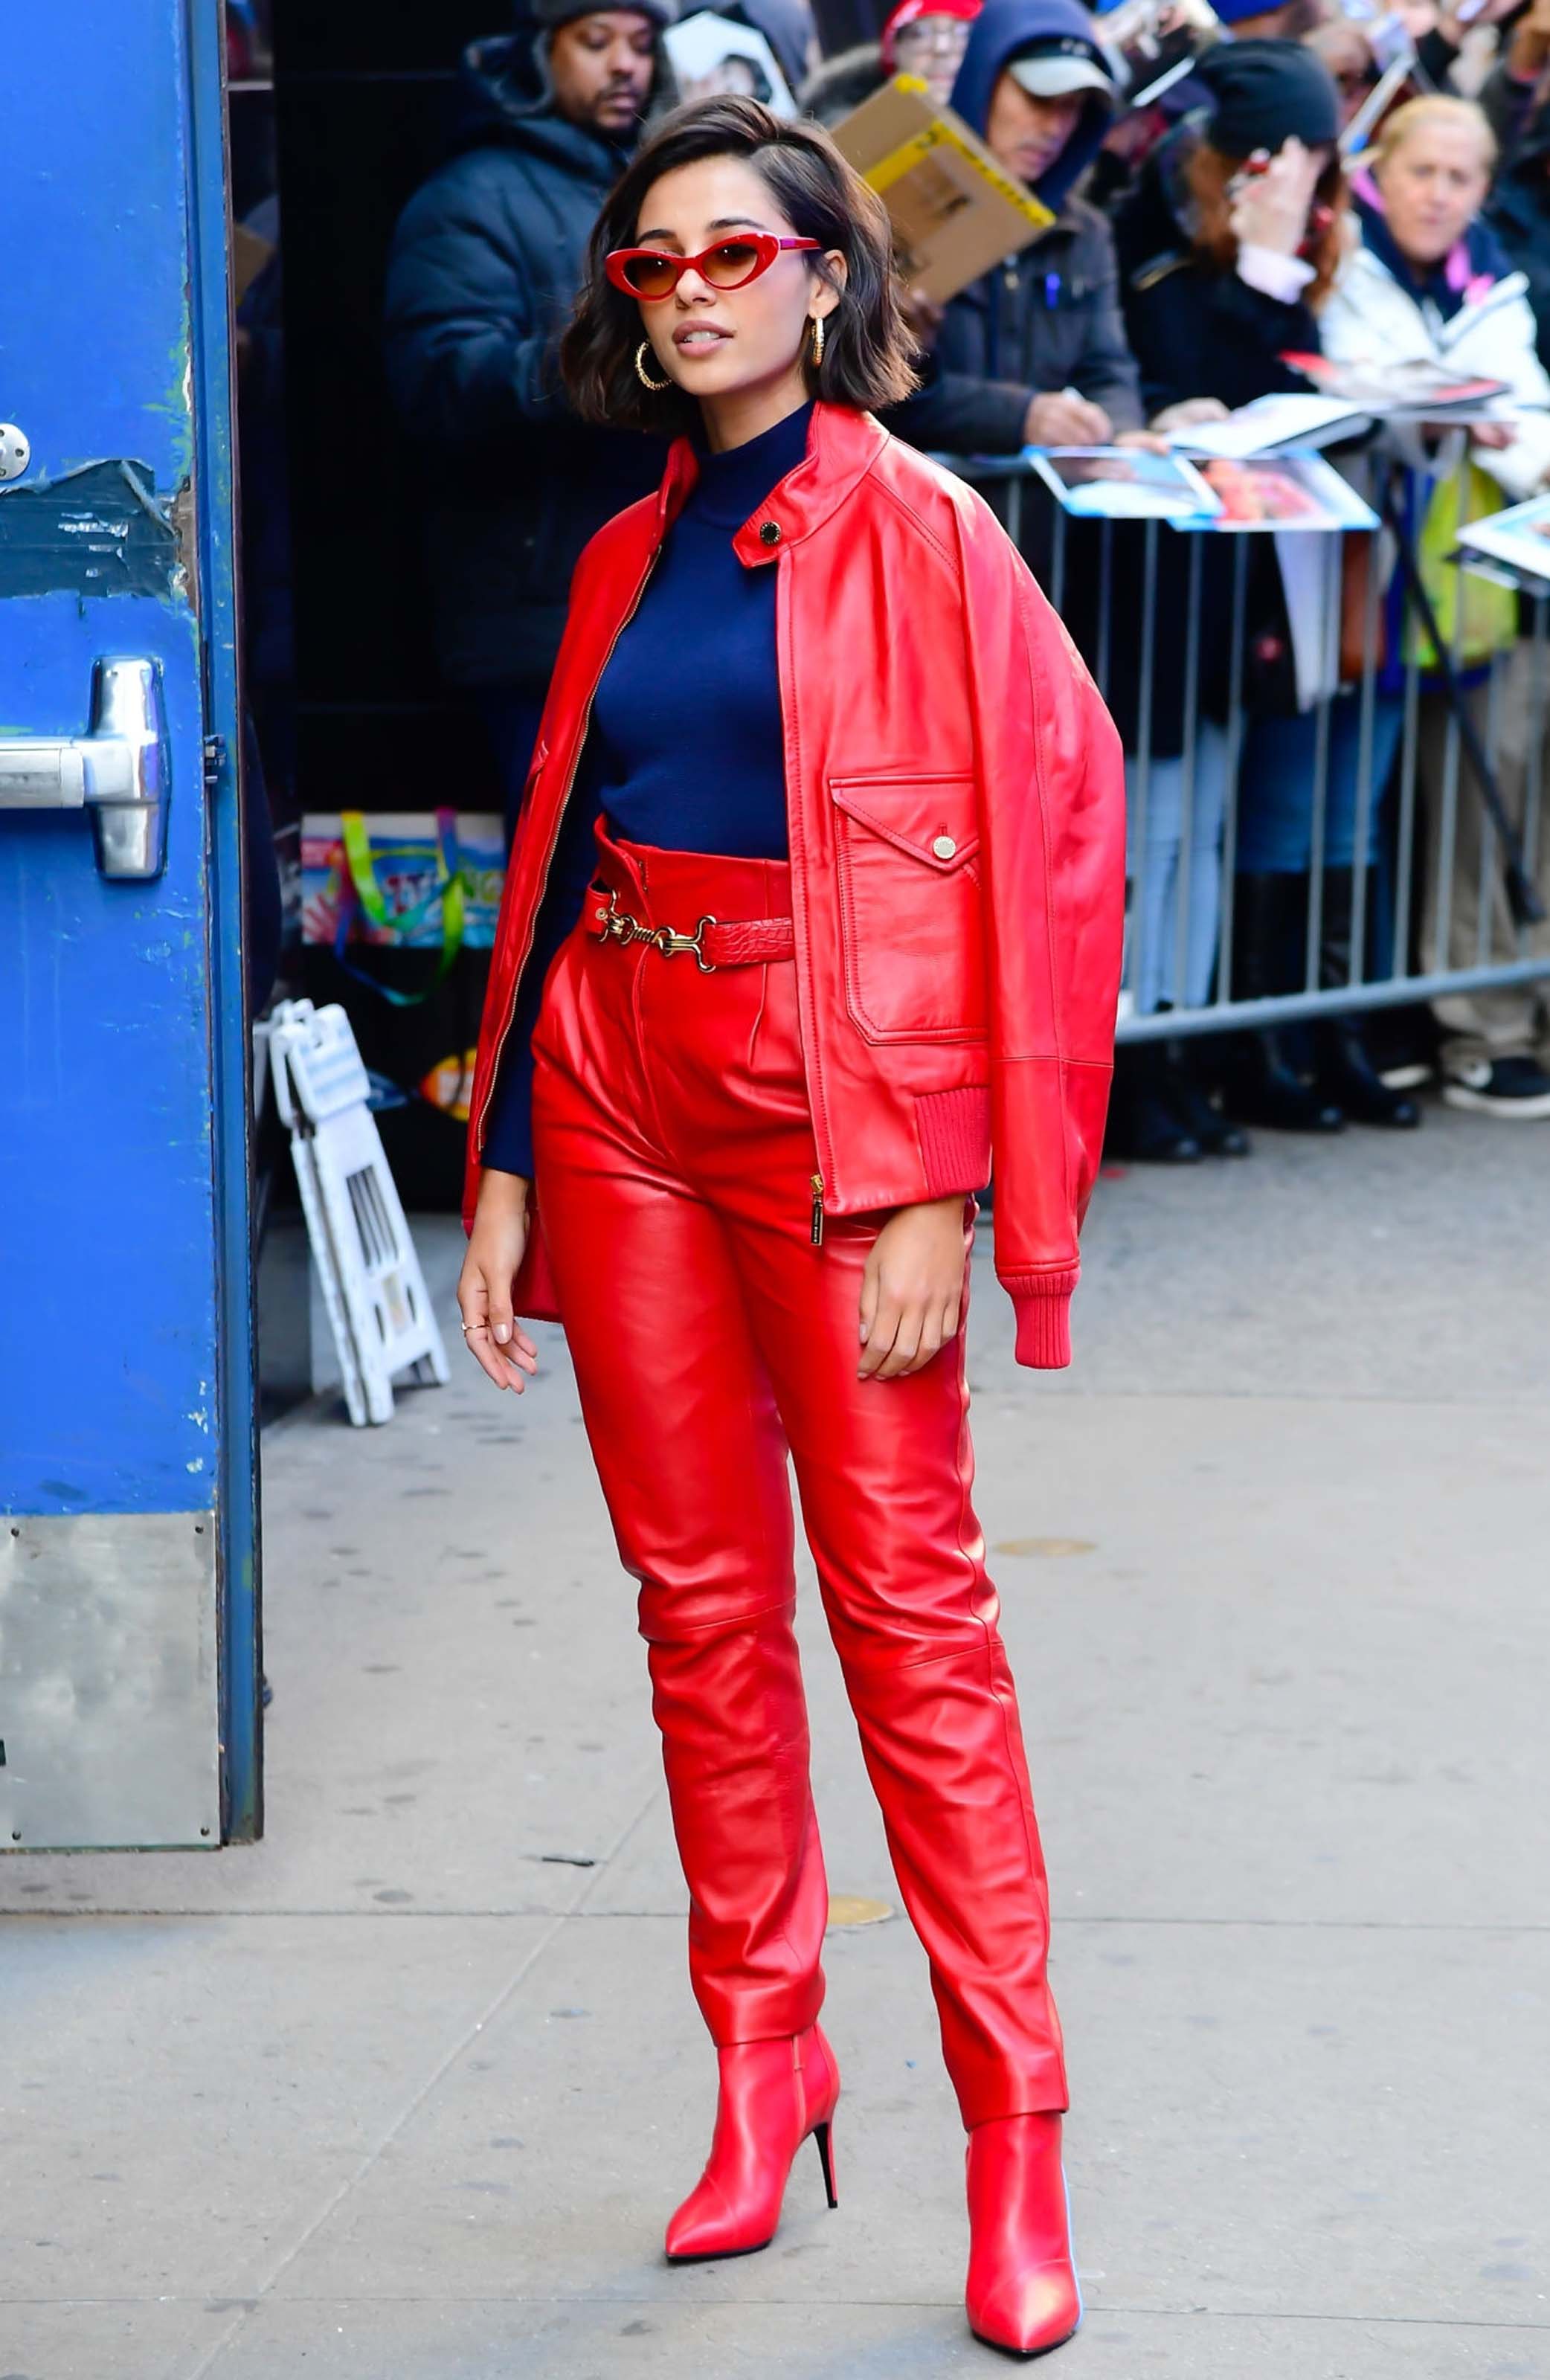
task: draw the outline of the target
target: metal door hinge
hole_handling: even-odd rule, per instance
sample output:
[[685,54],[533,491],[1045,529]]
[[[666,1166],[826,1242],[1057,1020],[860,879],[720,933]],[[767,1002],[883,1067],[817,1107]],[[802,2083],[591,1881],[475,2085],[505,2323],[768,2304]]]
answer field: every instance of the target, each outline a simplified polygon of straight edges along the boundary
[[211,735],[204,737],[202,746],[204,783],[208,791],[215,791],[226,762],[227,749],[224,737],[219,735]]

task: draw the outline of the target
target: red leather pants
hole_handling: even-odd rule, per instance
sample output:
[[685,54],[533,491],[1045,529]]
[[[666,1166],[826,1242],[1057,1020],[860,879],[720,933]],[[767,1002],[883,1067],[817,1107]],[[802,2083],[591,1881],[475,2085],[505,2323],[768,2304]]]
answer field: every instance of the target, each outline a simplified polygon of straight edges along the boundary
[[[824,1601],[904,1901],[927,1954],[947,2063],[965,2123],[1067,2105],[1060,2031],[1047,1980],[1047,1890],[1014,1693],[975,1513],[963,1335],[920,1373],[890,1382],[857,1379],[863,1264],[884,1217],[826,1219],[821,1246],[811,1244],[813,1150],[791,960],[699,971],[692,955],[597,940],[601,896],[592,895],[551,973],[535,1040],[534,1146],[544,1230],[593,1451],[625,1567],[636,1577],[677,1843],[690,1893],[689,1957],[693,1992],[718,2045],[798,2034],[819,2013],[828,1891],[809,1780],[807,1721],[795,1639],[789,1447]],[[790,914],[785,866],[605,844],[604,871],[624,911],[690,933],[702,915],[740,921]]]

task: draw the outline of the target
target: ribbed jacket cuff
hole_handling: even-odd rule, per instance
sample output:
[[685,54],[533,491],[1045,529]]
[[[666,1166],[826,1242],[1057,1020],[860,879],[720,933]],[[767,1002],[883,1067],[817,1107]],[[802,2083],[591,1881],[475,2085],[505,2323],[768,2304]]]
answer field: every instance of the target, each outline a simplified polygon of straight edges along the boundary
[[964,1087],[915,1096],[914,1107],[928,1199],[984,1188],[990,1172],[990,1096],[987,1087]]
[[1070,1302],[1079,1275],[1074,1269],[1047,1275],[1001,1276],[1002,1285],[1013,1301],[1016,1321],[1015,1361],[1025,1367],[1044,1369],[1064,1368],[1071,1364]]

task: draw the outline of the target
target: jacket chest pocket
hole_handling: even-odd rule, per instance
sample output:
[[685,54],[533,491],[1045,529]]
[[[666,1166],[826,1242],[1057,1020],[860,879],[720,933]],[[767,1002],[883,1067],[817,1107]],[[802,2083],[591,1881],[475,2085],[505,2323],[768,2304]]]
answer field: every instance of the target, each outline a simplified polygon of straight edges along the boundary
[[984,943],[974,780],[968,773],[928,777],[904,775],[832,778],[842,929],[848,1010],[867,1039],[975,1039],[987,1034]]

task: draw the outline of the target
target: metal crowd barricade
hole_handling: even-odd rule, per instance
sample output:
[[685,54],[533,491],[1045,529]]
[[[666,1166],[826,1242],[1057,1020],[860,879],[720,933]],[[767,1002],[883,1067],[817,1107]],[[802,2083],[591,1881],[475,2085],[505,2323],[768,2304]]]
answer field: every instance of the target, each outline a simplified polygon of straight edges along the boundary
[[[984,492],[1024,552],[1032,503],[1047,507],[1046,592],[1064,614],[1074,539],[1088,538],[1096,548],[1096,624],[1086,658],[1101,692],[1109,691],[1115,638],[1138,634],[1136,747],[1128,752],[1130,852],[1144,866],[1153,771],[1153,704],[1159,540],[1189,540],[1181,801],[1170,1004],[1142,1014],[1134,999],[1145,965],[1145,916],[1137,871],[1130,880],[1119,1040],[1142,1041],[1387,1007],[1534,983],[1550,977],[1550,928],[1528,918],[1503,887],[1508,854],[1468,757],[1469,738],[1453,706],[1439,722],[1436,674],[1423,668],[1410,604],[1405,606],[1400,679],[1402,726],[1391,775],[1375,783],[1374,721],[1382,667],[1385,566],[1396,552],[1387,520],[1383,532],[1298,531],[1324,546],[1323,665],[1314,713],[1309,882],[1302,982],[1275,997],[1233,998],[1231,960],[1245,739],[1254,715],[1243,689],[1250,547],[1265,530],[1232,534],[1226,713],[1227,791],[1218,860],[1219,916],[1212,997],[1192,1007],[1184,998],[1200,693],[1203,548],[1214,532],[1185,531],[1156,520],[1143,521],[1144,584],[1116,602],[1112,522],[1070,518],[1022,458],[938,458]],[[1325,856],[1329,802],[1331,706],[1338,694],[1359,702],[1350,952],[1345,981],[1320,985]],[[1532,646],[1522,808],[1511,822],[1528,884],[1542,880],[1543,798],[1550,697],[1550,581],[1522,592],[1519,642]],[[1344,534],[1374,536],[1363,612],[1361,674],[1351,685],[1338,686]],[[1372,819],[1380,804],[1392,869],[1392,965],[1381,976],[1369,974],[1368,898]],[[1480,804],[1476,933],[1469,965],[1447,965],[1462,826],[1467,804]],[[1487,688],[1484,759],[1498,781],[1503,728],[1502,684],[1512,649],[1507,646],[1468,677]],[[1422,737],[1443,736],[1435,816],[1426,817],[1421,793]],[[1450,656],[1459,674],[1465,606],[1458,588]],[[1396,474],[1426,494],[1443,480]],[[1461,520],[1468,458],[1458,467]]]

